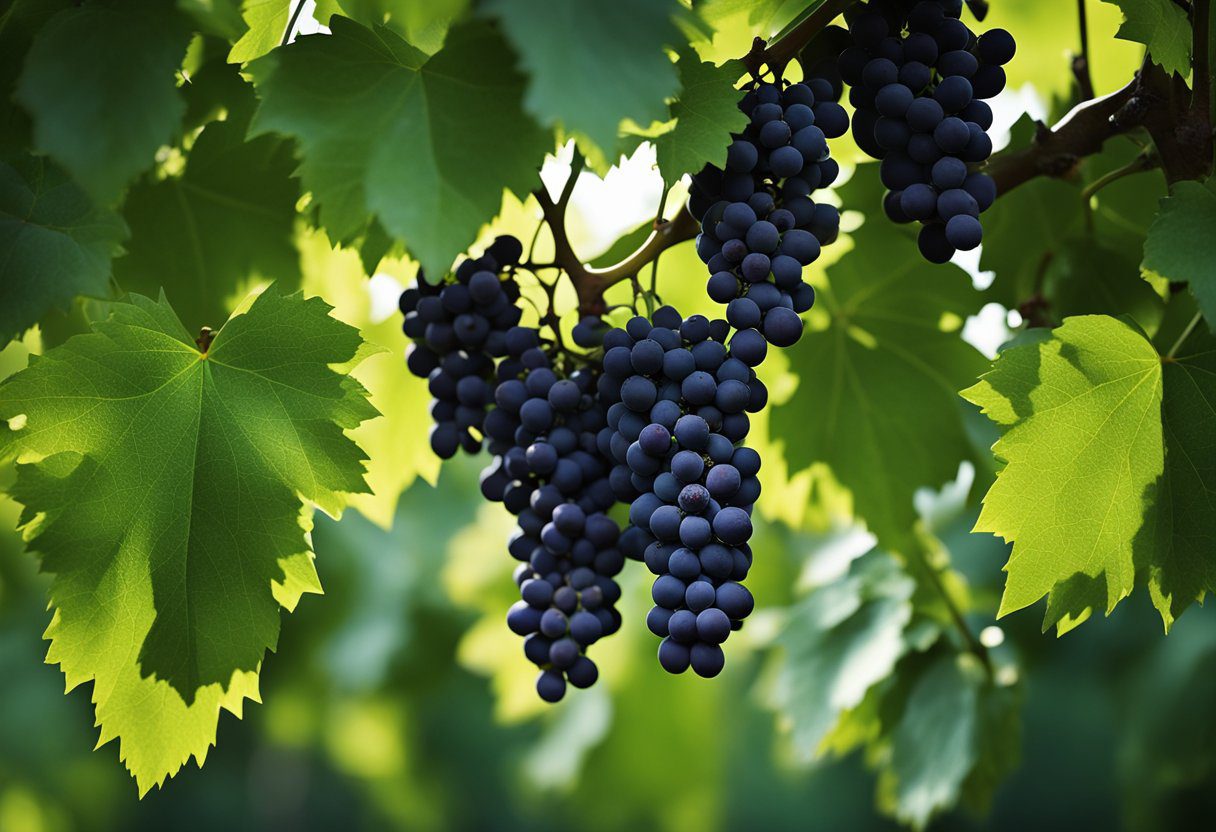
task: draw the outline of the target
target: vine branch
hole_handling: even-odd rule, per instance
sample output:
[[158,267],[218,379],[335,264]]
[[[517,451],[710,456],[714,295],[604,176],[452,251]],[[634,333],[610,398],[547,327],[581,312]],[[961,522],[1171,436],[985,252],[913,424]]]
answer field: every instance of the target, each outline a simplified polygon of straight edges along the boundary
[[1116,92],[1078,105],[1052,129],[1040,124],[1038,132],[1030,146],[1014,151],[1003,151],[992,157],[987,171],[996,181],[998,194],[1005,194],[1022,184],[1039,176],[1061,177],[1070,173],[1083,158],[1100,151],[1106,140],[1139,126],[1143,121],[1142,100],[1136,94],[1141,90],[1138,78]]
[[629,256],[613,266],[597,269],[586,266],[571,246],[565,224],[566,203],[554,201],[545,189],[540,188],[534,194],[554,239],[555,261],[565,270],[576,290],[580,311],[584,314],[601,314],[605,309],[603,292],[618,282],[636,277],[639,271],[671,246],[695,237],[700,224],[683,208],[673,220],[656,220],[654,229],[645,242]]
[[[1171,184],[1182,179],[1203,179],[1211,172],[1213,156],[1212,89],[1210,70],[1211,0],[1193,0],[1192,15],[1194,34],[1194,91],[1189,90],[1181,77],[1169,75],[1147,58],[1131,82],[1111,94],[1082,101],[1053,127],[1041,124],[1030,147],[999,152],[988,162],[987,171],[996,182],[998,194],[1004,194],[1039,176],[1064,177],[1073,172],[1082,159],[1100,152],[1107,139],[1144,127],[1153,140],[1155,155],[1136,166],[1137,171],[1159,164]],[[591,269],[580,260],[570,244],[564,224],[566,204],[561,200],[555,202],[543,188],[535,194],[554,239],[556,264],[568,274],[576,290],[582,314],[595,314],[604,311],[603,291],[619,281],[636,278],[638,272],[669,247],[696,236],[697,220],[682,209],[672,221],[656,220],[654,231],[641,247],[619,263],[603,269]],[[769,42],[757,37],[740,62],[756,78],[765,67],[776,74],[808,43],[856,0],[826,0],[785,34]],[[1081,31],[1080,53],[1072,63],[1082,97],[1091,95],[1088,34],[1084,0],[1078,0]]]

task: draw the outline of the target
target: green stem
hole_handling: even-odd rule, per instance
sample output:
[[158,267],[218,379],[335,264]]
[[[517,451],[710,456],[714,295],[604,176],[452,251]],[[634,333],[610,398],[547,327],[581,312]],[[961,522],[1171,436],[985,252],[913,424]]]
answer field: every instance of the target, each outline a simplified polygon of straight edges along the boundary
[[[657,282],[659,261],[662,253],[661,251],[656,254],[652,263],[650,286],[650,291],[657,299]],[[664,222],[664,214],[668,193],[666,187],[664,187],[654,221],[654,227],[657,228]]]
[[1177,352],[1202,319],[1202,312],[1196,312],[1192,319],[1170,349],[1165,357],[1167,361],[1173,360]]
[[1086,203],[1100,190],[1110,184],[1124,177],[1152,169],[1157,166],[1158,160],[1154,153],[1150,150],[1139,154],[1128,164],[1107,172],[1082,190],[1081,197],[1082,201]]
[[982,663],[990,679],[994,678],[995,673],[989,652],[972,631],[960,610],[942,582],[938,570],[929,563],[918,543],[909,548],[915,549],[915,556],[921,564],[933,587],[942,599],[954,626],[969,651]]

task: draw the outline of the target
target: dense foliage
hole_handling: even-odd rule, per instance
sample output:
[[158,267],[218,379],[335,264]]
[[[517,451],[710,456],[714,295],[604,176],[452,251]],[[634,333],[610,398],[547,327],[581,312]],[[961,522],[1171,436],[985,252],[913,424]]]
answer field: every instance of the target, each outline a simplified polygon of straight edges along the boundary
[[[971,0],[600,0],[413,3],[403,0],[8,0],[0,6],[0,502],[0,611],[31,664],[40,628],[68,690],[85,684],[101,746],[113,740],[141,795],[210,753],[224,709],[240,717],[268,679],[266,732],[301,718],[315,728],[358,698],[367,713],[335,728],[334,758],[367,756],[379,810],[401,822],[413,809],[383,790],[428,768],[378,760],[373,739],[408,717],[444,713],[422,753],[525,767],[534,786],[569,790],[586,764],[617,791],[601,797],[605,828],[638,819],[634,793],[672,802],[650,823],[727,822],[657,790],[664,776],[709,783],[732,751],[706,740],[729,734],[751,765],[774,766],[769,724],[743,715],[745,698],[771,711],[798,764],[860,753],[881,814],[919,829],[962,806],[982,815],[1017,774],[1036,685],[1094,684],[1099,669],[1063,659],[1086,632],[1112,626],[1202,736],[1210,736],[1212,617],[1192,608],[1216,587],[1216,205],[1209,0],[1117,0],[1072,4]],[[1127,822],[1182,805],[1216,768],[1210,747],[1181,746],[1176,778],[1145,777],[1171,724],[1143,720],[1127,739],[1128,773],[1144,784]],[[415,805],[481,825],[495,821],[421,790]],[[626,748],[661,746],[669,762],[647,773]],[[1053,644],[1020,612],[1042,601],[1042,631],[1081,631]],[[7,817],[8,749],[0,735],[0,828]],[[332,702],[315,688],[320,665],[338,681]],[[482,685],[451,670],[454,664],[492,677],[493,703]],[[633,194],[613,201],[607,189],[631,169]],[[34,765],[13,780],[53,795]],[[502,732],[501,757],[468,737]],[[780,808],[734,808],[740,824]],[[1124,606],[1144,595],[1158,623]],[[89,748],[84,728],[54,748]]]

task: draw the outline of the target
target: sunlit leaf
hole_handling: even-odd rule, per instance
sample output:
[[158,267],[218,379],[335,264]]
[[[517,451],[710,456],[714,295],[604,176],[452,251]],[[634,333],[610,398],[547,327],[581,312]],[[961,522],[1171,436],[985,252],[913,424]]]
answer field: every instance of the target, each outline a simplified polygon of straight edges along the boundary
[[242,697],[256,697],[256,677],[264,652],[278,641],[279,606],[294,607],[301,593],[320,591],[301,520],[301,496],[336,513],[343,493],[364,490],[361,451],[344,433],[374,414],[360,387],[329,368],[354,356],[360,344],[357,332],[329,316],[327,304],[270,289],[223,327],[201,354],[168,305],[137,296],[112,306],[109,319],[51,351],[0,385],[1,457],[21,461],[12,494],[23,505],[29,545],[52,575],[49,661],[61,665],[69,689],[91,679],[102,743],[120,736],[120,751],[143,791],[174,773],[191,754],[201,759],[214,735],[218,706],[239,712]]

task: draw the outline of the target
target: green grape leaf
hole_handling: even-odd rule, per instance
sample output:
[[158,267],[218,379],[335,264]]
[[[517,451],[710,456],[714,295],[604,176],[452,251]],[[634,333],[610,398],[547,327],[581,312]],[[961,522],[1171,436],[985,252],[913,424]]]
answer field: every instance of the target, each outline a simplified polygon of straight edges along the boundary
[[912,497],[918,487],[939,485],[955,477],[960,462],[971,454],[956,391],[971,383],[987,364],[981,354],[959,337],[964,319],[979,310],[982,301],[966,273],[957,267],[929,265],[914,252],[914,244],[882,219],[871,219],[854,235],[853,248],[827,270],[827,286],[822,287],[803,339],[788,351],[790,367],[799,375],[798,387],[788,402],[775,404],[771,412],[772,435],[785,441],[786,458],[792,473],[819,461],[829,464],[837,480],[852,491],[856,512],[883,543],[897,550],[911,532],[916,518]]
[[315,16],[324,25],[331,14],[340,13],[369,27],[378,24],[383,24],[395,31],[412,45],[429,55],[434,54],[442,47],[448,31],[454,22],[461,17],[470,4],[470,0],[329,0],[330,9],[318,10]]
[[500,208],[504,187],[522,198],[538,182],[537,169],[552,140],[521,111],[523,83],[508,47],[488,24],[476,23],[453,28],[443,49],[430,58],[381,25],[371,31],[347,19],[334,16],[331,36],[307,36],[250,64],[262,101],[253,123],[252,134],[276,132],[296,137],[302,151],[300,171],[305,186],[319,202],[322,223],[334,241],[345,244],[363,233],[373,213],[389,233],[404,240],[410,253],[432,274],[442,274]]
[[1116,34],[1117,38],[1143,44],[1147,49],[1154,62],[1170,73],[1176,73],[1185,78],[1191,74],[1192,29],[1185,10],[1172,0],[1102,0],[1107,3],[1118,6],[1124,16],[1124,22]]
[[[889,744],[889,762],[881,772],[878,789],[880,806],[903,822],[922,830],[935,814],[964,800],[979,807],[987,803],[996,784],[1016,766],[1020,742],[1015,690],[995,685],[972,655],[939,650],[908,672],[906,697],[884,744]],[[895,709],[889,701],[883,707]]]
[[489,7],[499,18],[530,77],[525,104],[528,110],[545,126],[560,124],[568,131],[587,137],[612,163],[617,146],[618,128],[623,118],[643,127],[668,118],[666,100],[677,93],[679,83],[676,69],[664,49],[684,41],[673,19],[680,7],[671,0],[617,0],[608,4],[594,0],[567,0],[558,4],[544,0],[498,0]]
[[66,9],[50,20],[37,35],[26,58],[15,96],[33,119],[35,148],[52,156],[101,204],[111,203],[137,174],[153,165],[156,151],[170,140],[181,119],[184,107],[176,88],[175,73],[181,63],[191,34],[187,21],[172,4],[158,0],[109,0]]
[[708,163],[722,167],[732,132],[740,132],[747,124],[747,118],[738,107],[739,94],[734,85],[743,73],[741,63],[731,60],[719,67],[700,61],[693,49],[681,49],[677,66],[681,84],[679,98],[670,105],[670,116],[677,121],[672,129],[654,138],[658,167],[669,187],[687,173],[695,173]]
[[[1159,200],[1167,194],[1165,179],[1156,170],[1145,170],[1135,175],[1120,177],[1101,186],[1091,198],[1092,216],[1095,235],[1103,247],[1118,253],[1121,257],[1139,262],[1143,256],[1144,240],[1157,211]],[[1115,170],[1138,164],[1145,151],[1125,135],[1108,141],[1101,152],[1084,160],[1079,169],[1085,184],[1089,185]]]
[[1182,340],[1172,358],[1163,362],[1162,428],[1165,444],[1164,472],[1157,487],[1154,518],[1136,541],[1138,549],[1150,551],[1138,559],[1149,562],[1148,590],[1167,628],[1194,600],[1202,601],[1205,594],[1216,590],[1216,468],[1216,337],[1198,327]]
[[814,589],[791,609],[783,631],[775,643],[784,650],[768,702],[790,726],[795,756],[808,762],[820,754],[823,741],[844,712],[859,706],[869,689],[889,676],[907,649],[903,631],[913,617],[911,600],[915,586],[894,557],[876,548],[854,561],[841,579]]
[[1076,239],[1062,245],[1049,260],[1043,272],[1043,292],[1050,300],[1053,321],[1088,314],[1129,315],[1147,332],[1154,331],[1162,318],[1164,307],[1161,298],[1142,277],[1137,263],[1129,260],[1121,253],[1084,239]]
[[45,158],[25,155],[0,161],[0,249],[5,255],[0,260],[0,347],[41,319],[51,309],[66,309],[77,294],[105,296],[108,292],[112,258],[119,254],[128,231],[121,218],[112,211],[95,207],[84,192],[61,169]]
[[1161,199],[1158,215],[1150,227],[1144,249],[1143,269],[1172,281],[1187,281],[1211,329],[1216,332],[1216,241],[1212,232],[1216,225],[1216,177],[1204,183],[1186,181],[1175,184],[1171,195]]
[[28,114],[13,100],[13,93],[29,48],[37,33],[55,14],[72,5],[72,0],[9,0],[0,16],[0,153],[27,152],[30,143],[29,136],[30,127]]
[[242,17],[241,4],[240,0],[177,0],[177,5],[180,10],[191,16],[202,31],[227,41],[236,41],[246,33],[246,24]]
[[1107,613],[1132,590],[1135,581],[1132,542],[1145,517],[1147,492],[1162,471],[1163,458],[1160,421],[1161,365],[1157,353],[1141,335],[1125,323],[1102,315],[1070,318],[1049,339],[1004,351],[981,381],[961,394],[1005,430],[992,451],[1005,465],[987,494],[975,530],[996,533],[1013,543],[1000,615],[1021,609],[1049,594],[1047,627],[1064,620],[1064,628],[1076,625],[1095,605]]
[[102,743],[121,737],[120,753],[144,791],[176,772],[191,754],[201,761],[214,735],[219,706],[238,713],[243,696],[256,697],[256,675],[266,649],[275,649],[279,628],[279,607],[293,608],[302,593],[320,591],[305,532],[304,499],[336,514],[346,493],[364,491],[362,452],[344,433],[375,414],[358,384],[330,367],[354,359],[362,342],[356,330],[330,317],[324,301],[285,294],[272,286],[220,329],[207,351],[201,353],[166,302],[137,297],[111,305],[108,319],[50,351],[0,385],[0,458],[19,461],[12,496],[25,507],[22,519],[30,549],[40,554],[43,570],[52,574],[48,661],[61,665],[69,689],[91,679]]
[[1077,187],[1058,179],[1039,177],[1000,197],[984,215],[984,242],[979,269],[996,273],[993,282],[986,292],[988,299],[1013,310],[1034,295],[1055,253],[1081,230],[1083,205]]
[[230,50],[228,60],[234,63],[244,63],[255,59],[269,52],[281,42],[289,20],[292,4],[289,0],[244,0],[241,11],[241,16],[247,29]]
[[962,393],[1004,430],[993,451],[1005,465],[984,500],[976,531],[990,531],[1013,543],[1000,614],[1021,609],[1048,595],[1044,625],[1065,632],[1085,620],[1095,608],[1108,613],[1140,583],[1146,583],[1167,628],[1186,606],[1216,588],[1216,572],[1210,556],[1216,512],[1216,443],[1212,441],[1214,341],[1205,331],[1192,332],[1176,356],[1164,360],[1135,328],[1107,316],[1071,317],[1047,339],[1006,350],[977,385]]
[[180,174],[142,180],[131,189],[123,210],[132,232],[126,255],[115,262],[115,277],[123,289],[152,296],[162,289],[191,332],[203,325],[215,326],[225,320],[243,281],[253,277],[278,280],[283,287],[299,285],[300,269],[293,237],[299,191],[292,175],[296,165],[290,144],[270,135],[244,142],[245,124],[226,121],[209,123],[196,138]]

